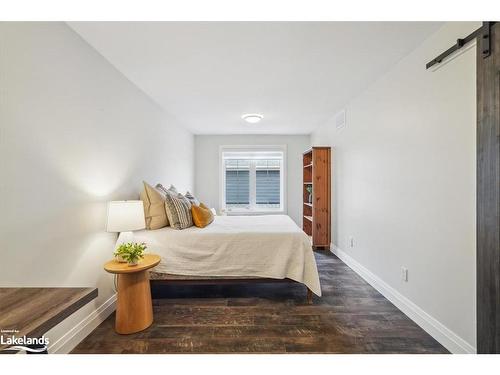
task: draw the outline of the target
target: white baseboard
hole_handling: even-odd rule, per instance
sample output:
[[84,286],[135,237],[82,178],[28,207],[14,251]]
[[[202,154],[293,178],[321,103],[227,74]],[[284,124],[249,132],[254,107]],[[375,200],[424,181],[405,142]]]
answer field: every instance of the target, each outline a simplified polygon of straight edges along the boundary
[[117,294],[114,294],[100,306],[50,346],[48,350],[50,354],[64,354],[68,353],[112,313],[115,311]]
[[391,302],[418,325],[428,333],[452,353],[461,354],[473,354],[477,352],[475,348],[440,322],[385,282],[343,251],[332,244],[331,248],[333,253],[354,271]]

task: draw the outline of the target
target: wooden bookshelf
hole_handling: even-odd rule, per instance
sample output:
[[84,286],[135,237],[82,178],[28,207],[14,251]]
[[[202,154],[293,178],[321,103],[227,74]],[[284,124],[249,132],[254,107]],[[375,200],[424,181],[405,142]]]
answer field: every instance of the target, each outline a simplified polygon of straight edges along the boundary
[[[315,147],[303,153],[303,229],[306,234],[310,236],[313,248],[326,250],[330,249],[331,237],[331,149],[328,147]],[[311,198],[308,189],[312,191]]]

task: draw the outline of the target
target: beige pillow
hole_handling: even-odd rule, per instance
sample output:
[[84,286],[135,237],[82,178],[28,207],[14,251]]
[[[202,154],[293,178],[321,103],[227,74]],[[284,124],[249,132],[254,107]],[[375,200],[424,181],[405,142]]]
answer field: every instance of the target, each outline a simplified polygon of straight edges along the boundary
[[154,188],[145,182],[143,182],[144,186],[144,189],[141,193],[141,199],[144,204],[144,212],[145,216],[146,228],[150,230],[159,229],[166,226],[169,224],[167,216],[165,209],[165,200],[164,196]]

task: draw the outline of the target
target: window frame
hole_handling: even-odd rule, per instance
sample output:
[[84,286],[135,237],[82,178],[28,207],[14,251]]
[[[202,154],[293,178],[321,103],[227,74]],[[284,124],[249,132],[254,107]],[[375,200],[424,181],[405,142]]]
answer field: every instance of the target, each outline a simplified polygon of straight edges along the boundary
[[[287,149],[286,145],[223,145],[219,147],[219,194],[220,210],[228,215],[245,215],[268,214],[287,214]],[[282,159],[280,171],[280,208],[269,208],[265,209],[256,207],[256,176],[254,163],[251,164],[249,179],[249,202],[250,200],[249,208],[231,208],[229,211],[226,206],[226,180],[224,152],[254,152],[256,151],[265,152],[282,152]]]

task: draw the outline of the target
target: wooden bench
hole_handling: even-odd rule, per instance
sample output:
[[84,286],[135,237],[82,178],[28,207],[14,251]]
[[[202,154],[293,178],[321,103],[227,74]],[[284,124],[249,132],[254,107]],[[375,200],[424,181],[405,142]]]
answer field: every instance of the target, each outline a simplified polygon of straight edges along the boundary
[[[5,339],[10,336],[20,337],[24,336],[32,338],[39,338],[48,331],[66,318],[97,297],[98,293],[97,288],[0,288],[0,330],[8,331],[15,330],[16,332],[11,334],[7,332],[1,333]],[[16,351],[6,351],[2,349],[9,348],[9,344],[0,344],[0,353],[11,353]]]

